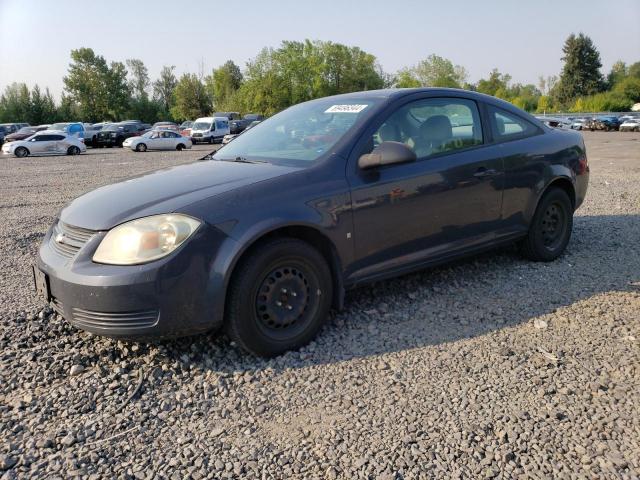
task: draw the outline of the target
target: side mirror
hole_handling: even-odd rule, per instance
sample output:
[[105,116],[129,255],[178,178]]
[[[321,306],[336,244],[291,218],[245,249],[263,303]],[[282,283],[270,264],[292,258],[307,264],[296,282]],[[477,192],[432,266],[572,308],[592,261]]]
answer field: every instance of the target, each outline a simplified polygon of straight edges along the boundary
[[406,163],[416,161],[417,157],[413,150],[403,143],[391,141],[385,141],[378,146],[369,154],[365,154],[360,157],[358,161],[359,168],[364,169],[369,169],[378,167],[384,165]]

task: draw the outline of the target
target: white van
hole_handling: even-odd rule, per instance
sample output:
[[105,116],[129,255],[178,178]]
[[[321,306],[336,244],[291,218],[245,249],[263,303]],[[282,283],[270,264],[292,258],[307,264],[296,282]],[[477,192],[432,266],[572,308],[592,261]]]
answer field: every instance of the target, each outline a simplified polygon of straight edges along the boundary
[[191,138],[193,143],[221,143],[224,136],[230,133],[229,126],[229,119],[222,117],[204,117],[196,119],[191,128]]

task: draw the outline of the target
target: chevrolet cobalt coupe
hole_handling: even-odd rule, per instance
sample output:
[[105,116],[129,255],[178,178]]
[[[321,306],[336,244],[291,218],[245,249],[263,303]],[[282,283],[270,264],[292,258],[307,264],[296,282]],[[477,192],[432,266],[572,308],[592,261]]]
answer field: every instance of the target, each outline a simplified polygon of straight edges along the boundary
[[410,272],[515,241],[528,259],[550,262],[562,254],[570,239],[573,215],[586,195],[589,171],[584,144],[580,133],[552,129],[508,103],[477,93],[448,89],[395,89],[347,94],[300,103],[264,121],[201,161],[154,172],[89,192],[65,206],[43,240],[34,274],[37,288],[63,317],[79,328],[97,334],[134,340],[195,334],[222,327],[239,346],[257,355],[274,356],[306,344],[317,334],[331,309],[342,307],[347,289],[369,282]]

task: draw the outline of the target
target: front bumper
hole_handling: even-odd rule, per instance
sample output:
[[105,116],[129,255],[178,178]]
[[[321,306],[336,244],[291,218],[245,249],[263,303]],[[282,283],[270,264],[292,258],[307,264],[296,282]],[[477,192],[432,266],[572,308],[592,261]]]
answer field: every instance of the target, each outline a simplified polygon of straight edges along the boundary
[[213,265],[216,251],[228,238],[216,228],[204,224],[180,247],[167,257],[144,265],[120,266],[96,264],[90,259],[107,232],[97,232],[71,258],[53,247],[52,228],[46,235],[40,248],[36,267],[46,274],[50,302],[53,308],[74,326],[92,333],[110,337],[136,340],[158,338],[169,338],[195,334],[216,328],[222,323],[223,308],[219,308],[224,301],[224,293],[217,286]]
[[95,143],[96,145],[105,146],[115,146],[119,144],[119,139],[116,137],[107,137],[105,138],[97,137]]

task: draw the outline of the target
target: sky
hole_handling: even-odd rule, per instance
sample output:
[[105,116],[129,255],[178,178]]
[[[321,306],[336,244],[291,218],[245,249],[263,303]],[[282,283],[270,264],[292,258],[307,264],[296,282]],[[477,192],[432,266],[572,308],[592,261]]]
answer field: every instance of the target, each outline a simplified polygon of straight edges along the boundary
[[218,2],[204,0],[187,2],[158,0],[140,1],[0,0],[0,92],[11,82],[24,82],[31,87],[36,84],[47,88],[59,99],[72,48],[89,47],[109,61],[124,61],[128,58],[139,58],[147,65],[152,80],[157,77],[163,65],[175,65],[177,74],[204,70],[205,74],[230,59],[242,67],[265,46],[277,47],[282,40],[328,40],[358,47],[375,55],[385,71],[392,73],[403,67],[413,65],[433,53],[465,67],[472,83],[485,76],[494,68],[511,75],[514,82],[537,84],[539,76],[557,75],[561,71],[562,42],[573,32],[583,32],[591,37],[600,52],[605,75],[617,59],[632,63],[640,60],[640,0],[482,0],[433,1],[429,0],[249,0]]

